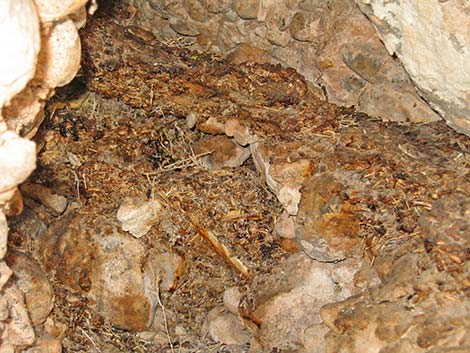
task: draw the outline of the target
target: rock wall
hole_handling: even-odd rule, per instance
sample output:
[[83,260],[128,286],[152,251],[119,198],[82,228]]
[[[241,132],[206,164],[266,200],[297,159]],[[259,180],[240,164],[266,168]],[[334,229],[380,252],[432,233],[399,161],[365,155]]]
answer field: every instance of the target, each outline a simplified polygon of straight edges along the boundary
[[250,61],[279,63],[296,69],[333,103],[346,106],[355,105],[359,111],[394,121],[427,122],[438,120],[439,116],[419,97],[403,66],[388,54],[372,25],[352,0],[286,0],[282,1],[266,0],[235,1],[223,0],[190,0],[175,2],[160,0],[139,0],[130,2],[136,5],[131,7],[132,17],[128,22],[143,26],[152,31],[156,37],[171,44],[189,45],[193,48],[225,55],[234,63]]
[[371,20],[390,54],[398,57],[418,89],[420,95],[435,109],[443,116],[451,127],[468,135],[470,134],[470,3],[466,0],[450,0],[432,1],[410,0],[393,1],[375,0],[356,0],[361,9]]
[[[29,140],[36,132],[44,117],[43,109],[46,101],[54,92],[55,87],[67,84],[76,74],[79,68],[81,53],[81,47],[77,29],[85,24],[86,16],[85,5],[89,0],[5,0],[0,3],[0,45],[2,52],[0,59],[0,279],[0,320],[1,352],[12,352],[34,344],[38,347],[42,345],[41,338],[36,336],[33,326],[44,322],[31,322],[27,309],[28,297],[18,284],[18,274],[13,279],[11,270],[3,260],[6,255],[8,228],[5,216],[21,214],[23,206],[21,195],[17,186],[25,180],[36,167],[36,144]],[[92,2],[91,11],[97,5]]]

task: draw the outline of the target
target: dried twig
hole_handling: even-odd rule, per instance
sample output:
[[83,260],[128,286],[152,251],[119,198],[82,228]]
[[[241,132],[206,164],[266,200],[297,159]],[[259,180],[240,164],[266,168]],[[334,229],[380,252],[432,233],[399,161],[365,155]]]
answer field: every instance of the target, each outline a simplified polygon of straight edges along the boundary
[[232,256],[230,252],[225,245],[221,243],[219,239],[211,232],[200,225],[195,216],[190,217],[192,223],[198,234],[211,244],[214,249],[232,268],[245,277],[250,277],[249,271],[245,265],[236,257]]

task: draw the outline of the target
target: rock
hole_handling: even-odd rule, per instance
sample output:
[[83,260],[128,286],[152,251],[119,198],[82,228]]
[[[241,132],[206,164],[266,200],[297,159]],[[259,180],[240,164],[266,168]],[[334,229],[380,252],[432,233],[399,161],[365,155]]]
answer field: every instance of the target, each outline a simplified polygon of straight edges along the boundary
[[14,280],[20,290],[24,293],[26,305],[32,324],[36,326],[43,323],[51,312],[53,305],[53,290],[45,272],[40,267],[36,261],[24,254],[17,251],[10,250],[5,259],[6,262],[14,272]]
[[467,64],[470,59],[467,25],[470,20],[468,5],[461,2],[422,2],[418,0],[410,0],[403,2],[391,2],[380,0],[355,0],[360,8],[371,20],[390,54],[398,57],[402,63],[424,99],[445,118],[450,126],[463,133],[470,134],[470,119],[468,113],[470,106],[468,98],[470,87],[468,79],[470,75],[470,68]]
[[25,196],[28,196],[43,204],[45,206],[51,209],[54,213],[58,215],[62,214],[65,210],[67,206],[67,200],[64,196],[53,193],[51,189],[44,186],[40,184],[24,184],[19,188]]
[[24,204],[23,203],[23,199],[21,194],[18,188],[16,188],[14,193],[7,204],[5,204],[3,211],[4,212],[6,216],[17,216],[22,213]]
[[143,330],[151,326],[156,308],[156,292],[158,283],[153,273],[146,272],[142,267],[146,254],[145,246],[137,240],[125,237],[114,231],[114,234],[98,241],[96,259],[93,270],[90,274],[91,287],[89,291],[89,297],[93,299],[95,310],[109,320],[114,325],[120,328],[135,331]]
[[[10,278],[13,273],[12,271],[4,261],[0,261],[0,290],[3,288]],[[1,321],[1,317],[0,319]]]
[[[2,260],[5,255],[7,250],[8,232],[8,227],[6,217],[4,213],[0,210],[0,260],[1,258]],[[7,279],[2,277],[2,280],[3,284],[6,283]]]
[[305,329],[304,334],[304,340],[303,348],[299,349],[299,353],[326,353],[325,340],[324,336],[328,331],[328,327],[322,323],[323,324],[315,324]]
[[239,290],[238,287],[229,287],[231,288],[227,288],[224,292],[223,299],[224,307],[230,312],[234,314],[238,315],[238,309],[242,296],[242,295]]
[[170,19],[169,24],[171,28],[172,29],[177,33],[181,35],[194,37],[192,36],[198,36],[201,32],[198,28],[197,23],[192,20],[188,17],[184,19],[172,18]]
[[296,227],[295,221],[294,217],[290,216],[287,212],[284,211],[276,220],[275,226],[275,230],[276,234],[282,238],[288,239],[292,239],[296,237],[295,231]]
[[13,350],[6,350],[6,352],[15,352],[13,351],[24,348],[34,343],[35,337],[35,333],[30,321],[24,301],[24,294],[12,283],[10,283],[3,288],[2,294],[0,297],[0,310],[2,322],[2,330],[1,334],[2,346],[1,344],[2,349],[11,347]]
[[353,277],[359,266],[359,261],[352,259],[336,264],[319,263],[310,259],[303,254],[293,254],[274,269],[270,275],[259,277],[244,298],[240,309],[243,317],[257,339],[263,346],[264,351],[269,351],[276,348],[280,350],[301,349],[306,343],[304,332],[308,327],[321,324],[320,309],[324,304],[343,298],[349,297],[353,292]]
[[227,56],[227,60],[231,63],[236,65],[248,62],[264,63],[268,63],[273,62],[273,59],[269,53],[265,50],[258,48],[246,43],[239,43],[235,48],[231,50]]
[[25,353],[62,353],[62,346],[61,341],[54,337],[46,334],[38,337],[33,347],[23,351]]
[[416,95],[415,90],[410,91],[410,87],[391,87],[388,85],[381,85],[377,84],[365,88],[360,96],[358,100],[358,110],[359,110],[371,116],[384,117],[390,121],[419,123],[437,121],[439,118],[435,113],[420,97]]
[[211,137],[205,137],[198,141],[194,147],[194,151],[196,155],[203,154],[207,154],[200,157],[201,164],[209,169],[221,169],[225,167],[240,167],[250,156],[250,151],[248,147],[244,148],[237,144],[234,140],[224,136],[213,136]]
[[234,119],[230,119],[225,122],[224,131],[226,135],[230,137],[234,137],[235,141],[242,146],[247,146],[245,145],[251,144],[257,141],[258,137],[250,133],[248,127],[244,126],[242,122]]
[[276,149],[270,148],[266,148],[262,143],[252,143],[250,147],[256,167],[272,191],[274,192],[286,211],[290,215],[296,215],[298,211],[298,207],[301,197],[300,189],[313,172],[313,165],[311,161],[306,159],[290,160],[290,157],[286,157],[285,151],[293,146],[279,145]]
[[185,8],[190,18],[191,18],[196,21],[201,22],[205,22],[208,14],[206,13],[205,9],[199,0],[184,0],[184,2]]
[[225,12],[229,10],[231,2],[231,0],[200,0],[203,5],[207,10],[208,11],[215,14]]
[[356,236],[359,230],[359,219],[354,215],[353,207],[348,200],[342,200],[339,195],[341,190],[346,187],[334,178],[328,175],[321,175],[312,178],[303,190],[302,196],[302,200],[299,206],[299,216],[298,214],[296,233],[303,249],[309,256],[318,261],[325,262],[335,262],[340,261],[354,254],[359,245],[360,240]]
[[51,22],[60,20],[72,13],[85,6],[88,0],[67,0],[63,1],[59,0],[34,0],[40,17],[42,22]]
[[[3,53],[0,63],[0,108],[9,103],[11,98],[23,89],[27,83],[34,75],[36,67],[37,56],[40,48],[39,22],[34,2],[30,0],[10,0],[4,1],[0,4],[0,47],[2,47]],[[0,133],[3,132],[0,126]]]
[[70,82],[75,76],[80,66],[81,52],[81,47],[80,40],[76,26],[72,19],[55,24],[50,33],[45,38],[43,33],[41,51],[39,55],[38,72],[35,77],[40,79],[51,88],[64,85]]
[[159,214],[161,207],[160,203],[155,199],[153,199],[146,201],[136,197],[132,198],[129,197],[124,200],[117,212],[117,218],[121,224],[121,228],[125,231],[127,231],[137,238],[141,237],[148,233],[152,226],[160,221],[160,214]]
[[48,335],[57,338],[60,342],[64,338],[67,330],[67,325],[55,319],[51,316],[49,316],[46,320],[44,324],[44,332]]
[[247,343],[250,341],[251,337],[244,327],[242,322],[238,316],[230,313],[224,313],[219,306],[210,311],[203,326],[202,331],[203,335],[209,334],[210,336],[215,342],[228,345],[242,345]]
[[[225,130],[224,124],[214,117],[210,117],[204,121],[200,122],[197,122],[197,128],[201,131],[202,131],[209,134],[223,134]],[[191,117],[191,115],[188,115],[189,117],[186,124],[190,125],[191,123],[195,118]],[[197,121],[197,117],[196,120]]]
[[183,274],[185,267],[185,263],[183,258],[177,254],[170,252],[166,253],[158,254],[151,254],[147,264],[148,271],[150,274],[153,270],[155,272],[157,277],[160,281],[159,286],[161,289],[169,291],[177,289],[178,282]]
[[14,194],[16,186],[25,180],[36,167],[36,158],[35,143],[25,139],[23,139],[14,133],[10,132],[5,132],[0,135],[0,164],[2,168],[0,171],[0,205],[9,199]]
[[258,14],[260,4],[260,0],[235,0],[233,6],[233,8],[240,17],[246,20],[252,19],[256,19]]
[[149,257],[148,250],[141,241],[122,232],[116,221],[111,215],[97,217],[92,224],[86,224],[83,218],[72,213],[63,217],[49,229],[47,237],[43,237],[38,245],[37,251],[45,258],[45,262],[48,269],[57,269],[56,275],[58,280],[85,296],[90,300],[92,308],[117,327],[133,331],[143,331],[151,326],[157,306],[157,293],[159,286],[160,274],[147,264]]

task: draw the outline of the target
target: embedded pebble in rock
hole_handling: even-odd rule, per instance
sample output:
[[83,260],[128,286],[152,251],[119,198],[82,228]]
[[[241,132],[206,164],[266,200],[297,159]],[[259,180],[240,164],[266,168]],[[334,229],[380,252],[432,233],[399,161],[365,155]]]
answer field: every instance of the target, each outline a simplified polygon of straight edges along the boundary
[[6,262],[14,272],[14,280],[18,287],[25,295],[25,302],[33,325],[37,325],[43,323],[51,311],[53,306],[53,290],[45,272],[40,267],[38,263],[33,259],[22,253],[10,249],[5,259]]
[[24,196],[28,196],[38,201],[53,211],[58,215],[62,214],[65,210],[67,206],[67,200],[64,196],[56,194],[49,188],[39,184],[33,184],[27,183],[22,185],[21,185],[20,189]]
[[330,330],[327,326],[322,323],[320,324],[315,324],[305,329],[304,334],[304,342],[303,347],[299,349],[298,353],[326,353],[325,340],[324,336]]
[[234,3],[234,9],[241,18],[246,19],[254,19],[257,17],[260,4],[260,0],[235,0]]
[[221,169],[225,167],[240,167],[250,156],[250,151],[248,147],[243,148],[232,139],[225,136],[214,136],[210,137],[205,137],[197,142],[194,148],[195,155],[203,154],[207,154],[200,157],[201,164],[208,169]]
[[239,317],[231,313],[225,313],[221,308],[217,307],[210,311],[203,326],[202,330],[203,334],[209,333],[208,334],[215,342],[228,345],[243,345],[247,343],[251,340],[251,335],[248,333]]
[[160,214],[159,214],[161,207],[160,203],[155,199],[145,201],[137,197],[128,197],[122,203],[117,212],[117,218],[121,224],[121,228],[125,231],[131,233],[134,237],[139,238],[148,233],[152,226],[160,221]]
[[336,264],[321,263],[311,260],[305,254],[293,254],[274,269],[269,275],[256,278],[255,284],[251,286],[240,307],[241,314],[253,334],[262,345],[265,351],[270,351],[275,348],[282,350],[293,349],[300,349],[306,344],[304,332],[308,327],[321,323],[320,310],[324,304],[351,296],[354,292],[353,279],[355,273],[359,267],[359,261],[352,258]]
[[230,312],[238,315],[238,309],[242,296],[242,295],[239,290],[238,287],[229,287],[231,288],[227,288],[224,292],[223,299],[224,307]]

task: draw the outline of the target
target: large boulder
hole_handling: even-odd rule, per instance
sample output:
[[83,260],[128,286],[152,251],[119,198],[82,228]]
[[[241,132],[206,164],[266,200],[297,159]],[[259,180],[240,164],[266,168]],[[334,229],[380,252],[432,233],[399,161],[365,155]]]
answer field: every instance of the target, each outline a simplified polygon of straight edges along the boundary
[[371,20],[390,54],[395,55],[400,59],[411,78],[418,88],[420,95],[436,110],[444,117],[449,125],[457,130],[466,134],[470,134],[470,64],[470,34],[469,30],[470,22],[470,6],[468,1],[432,1],[410,0],[399,1],[377,0],[356,0],[360,8]]

